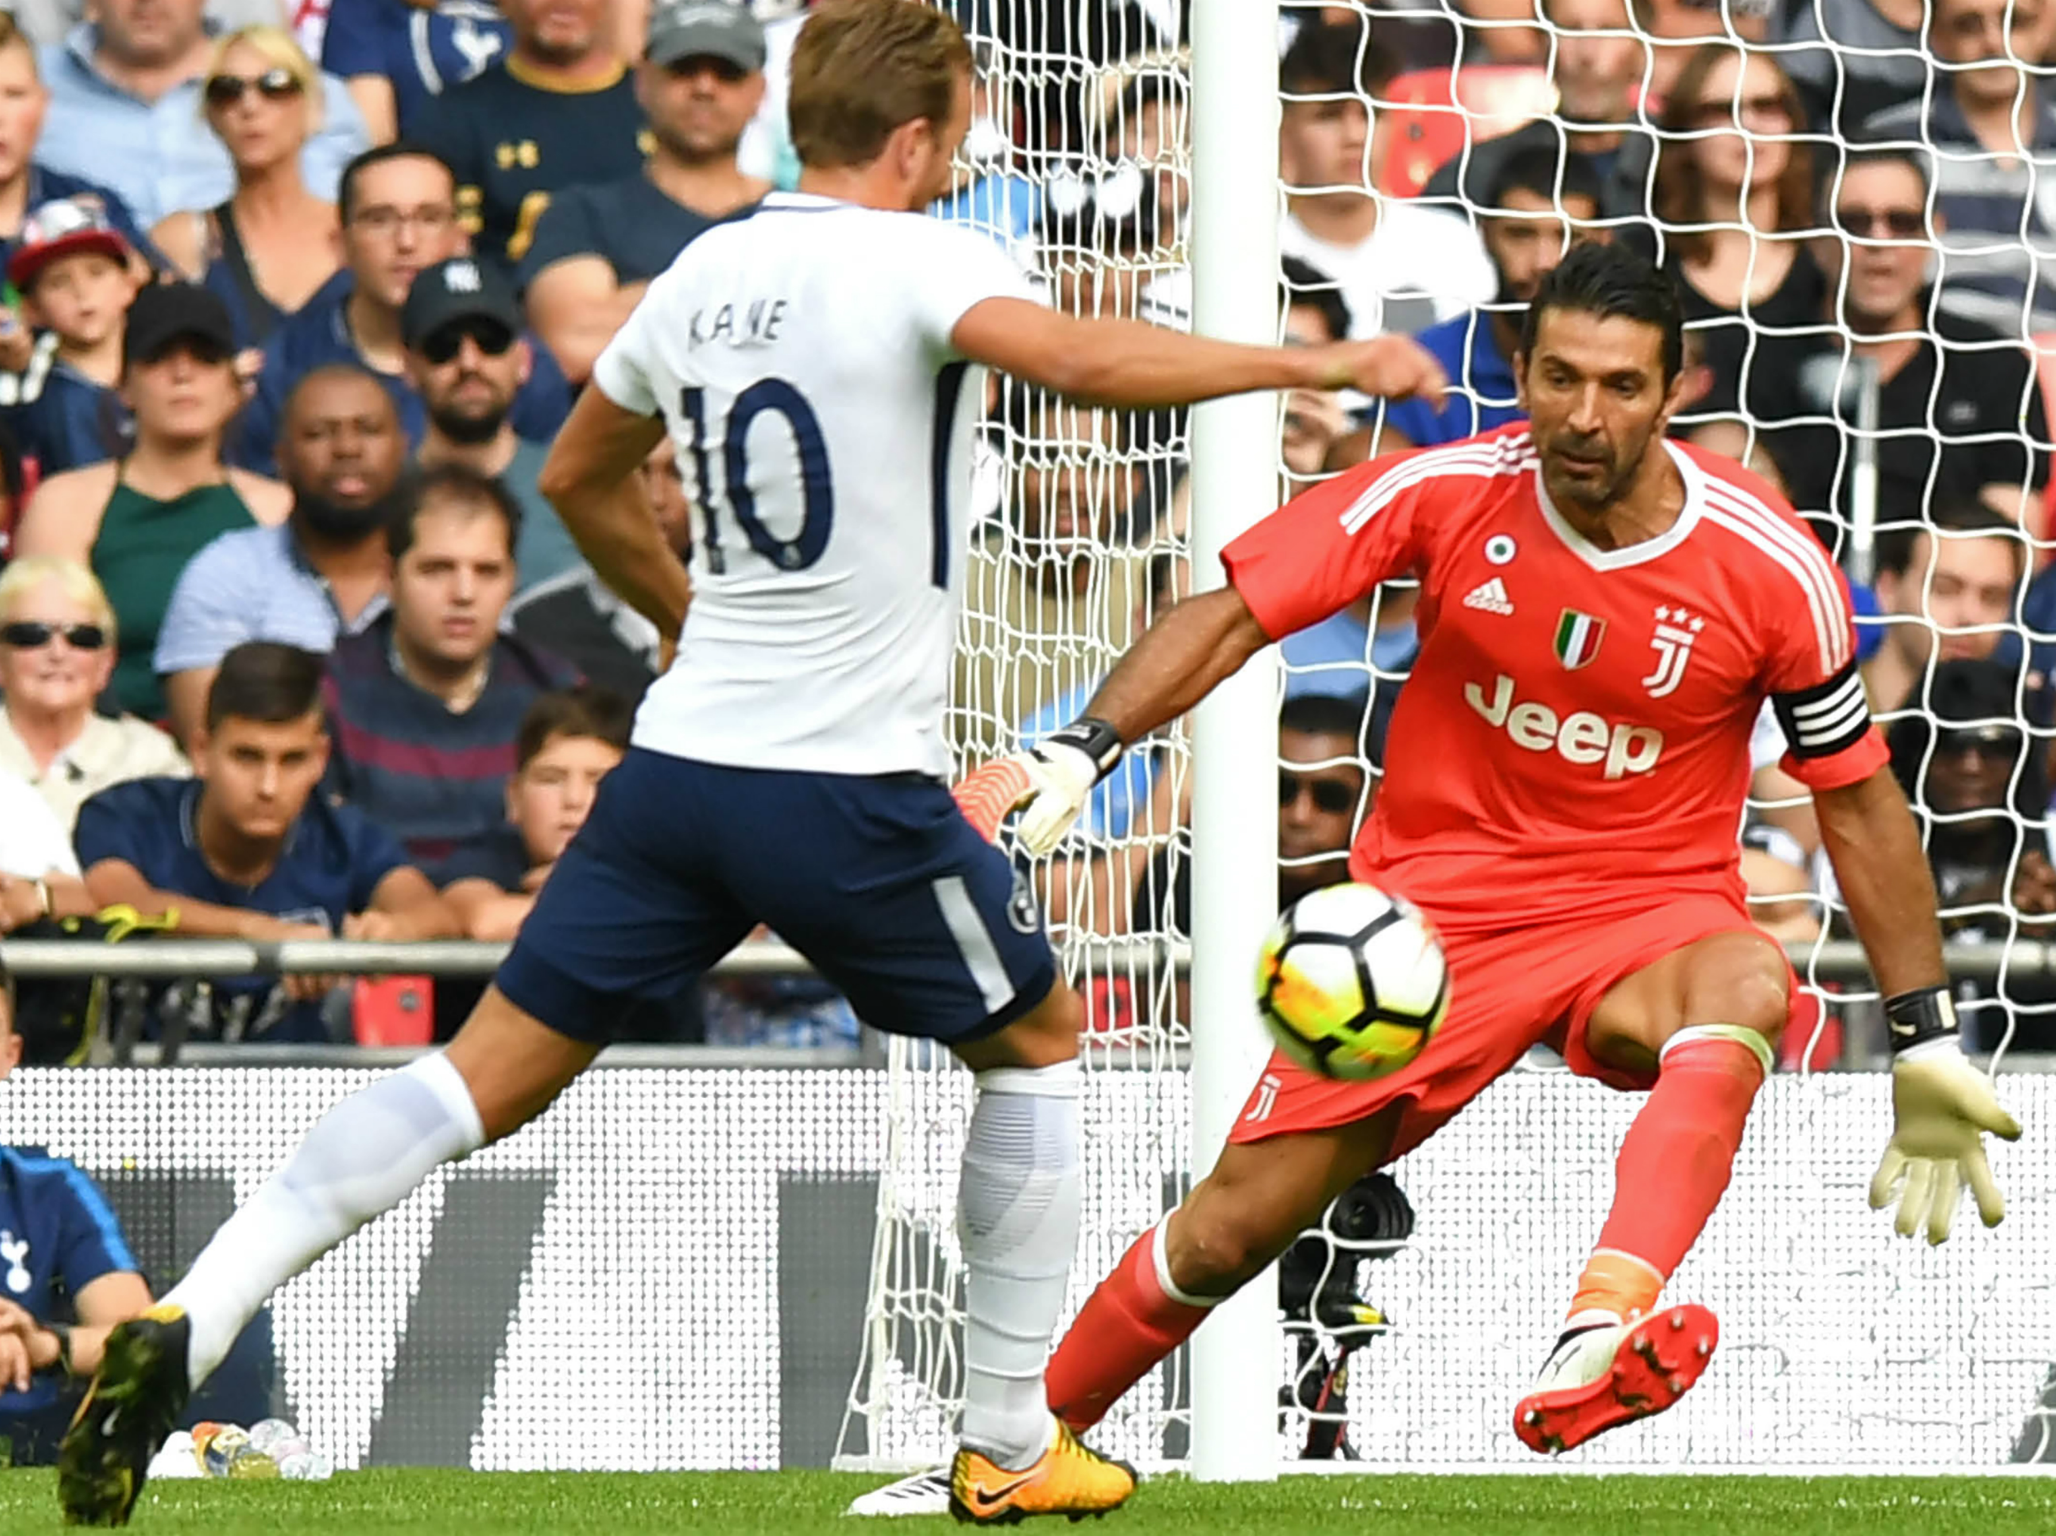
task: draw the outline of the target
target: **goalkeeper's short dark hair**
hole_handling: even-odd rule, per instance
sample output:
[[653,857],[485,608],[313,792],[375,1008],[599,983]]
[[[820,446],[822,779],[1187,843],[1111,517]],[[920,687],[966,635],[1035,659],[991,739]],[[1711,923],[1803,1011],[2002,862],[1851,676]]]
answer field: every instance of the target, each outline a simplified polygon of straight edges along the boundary
[[1560,263],[1543,277],[1524,318],[1521,336],[1521,353],[1532,357],[1541,316],[1550,309],[1577,311],[1603,318],[1624,318],[1657,326],[1661,333],[1663,382],[1667,388],[1682,369],[1684,344],[1682,303],[1672,278],[1625,245],[1585,241],[1573,245]]

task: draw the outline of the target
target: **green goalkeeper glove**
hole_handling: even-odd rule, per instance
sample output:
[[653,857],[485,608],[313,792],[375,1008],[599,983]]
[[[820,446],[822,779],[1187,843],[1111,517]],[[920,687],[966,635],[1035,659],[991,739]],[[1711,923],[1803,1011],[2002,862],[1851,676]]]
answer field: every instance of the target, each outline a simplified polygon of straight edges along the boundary
[[2018,1122],[1999,1105],[1988,1077],[1966,1059],[1952,1031],[1927,1038],[1895,1055],[1893,1066],[1894,1131],[1870,1186],[1870,1206],[1880,1210],[1897,1198],[1896,1232],[1910,1237],[1925,1223],[1930,1244],[1946,1241],[1963,1186],[1968,1183],[1985,1226],[1996,1226],[2004,1217],[2004,1201],[1990,1170],[1981,1138],[1986,1131],[2012,1142],[2022,1134]]

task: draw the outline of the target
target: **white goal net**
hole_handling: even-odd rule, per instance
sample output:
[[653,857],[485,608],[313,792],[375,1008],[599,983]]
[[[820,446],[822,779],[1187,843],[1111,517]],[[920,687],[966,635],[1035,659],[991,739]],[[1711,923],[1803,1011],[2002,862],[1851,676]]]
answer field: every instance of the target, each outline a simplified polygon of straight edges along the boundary
[[[1277,462],[1279,496],[1384,447],[1454,440],[1513,413],[1508,331],[1539,256],[1575,236],[1638,241],[1679,278],[1687,302],[1691,399],[1674,431],[1744,461],[1788,494],[1856,582],[1866,681],[1932,854],[1971,1044],[2027,1067],[2056,1045],[2056,988],[2043,943],[2056,895],[2045,844],[2050,714],[2042,695],[2056,596],[2039,603],[2049,445],[2040,374],[2056,312],[2038,285],[2050,164],[1958,141],[1957,81],[2005,78],[2056,138],[2040,23],[1969,40],[1975,0],[1931,0],[1937,40],[1896,30],[1867,0],[1557,0],[1285,8],[1278,198],[1247,218],[1281,221],[1281,336],[1438,326],[1456,394],[1446,410],[1388,414],[1350,396],[1283,399],[1275,439],[1250,447]],[[2011,1214],[1999,1235],[1964,1229],[1940,1252],[1897,1241],[1862,1198],[1888,1119],[1880,1016],[1801,790],[1774,767],[1783,743],[1767,728],[1742,838],[1755,911],[1793,953],[1805,996],[1723,1206],[1671,1291],[1715,1307],[1727,1332],[1718,1366],[1678,1413],[1594,1443],[1577,1461],[1895,1469],[2056,1460],[2056,1323],[2042,1301],[2054,1232],[2032,1150],[2001,1155]],[[1389,1466],[1520,1464],[1510,1410],[1548,1344],[1611,1194],[1613,1153],[1637,1101],[1564,1079],[1560,1064],[1534,1059],[1393,1172],[1395,1185],[1359,1189],[1283,1265],[1278,1459],[1356,1458]],[[1180,0],[964,0],[982,71],[955,216],[987,224],[1063,308],[1191,324],[1189,198],[1208,170],[1193,160],[1190,21]],[[1192,582],[1186,416],[1082,410],[1010,384],[990,398],[952,728],[965,768],[1071,719],[1126,644]],[[1054,939],[1088,1006],[1086,1218],[1071,1287],[1074,1308],[1190,1178],[1189,1000],[1178,959],[1190,935],[1189,743],[1181,728],[1135,750],[1094,799],[1077,840],[1036,871]],[[838,1464],[887,1470],[944,1455],[960,1403],[961,1272],[952,1219],[970,1083],[920,1047],[896,1040],[870,1296]],[[1284,649],[1278,730],[1283,888],[1335,877],[1321,851],[1365,814],[1383,753],[1436,749],[1383,736],[1416,641],[1404,582]],[[1094,1443],[1149,1465],[1186,1459],[1194,1404],[1184,1350],[1116,1408]]]

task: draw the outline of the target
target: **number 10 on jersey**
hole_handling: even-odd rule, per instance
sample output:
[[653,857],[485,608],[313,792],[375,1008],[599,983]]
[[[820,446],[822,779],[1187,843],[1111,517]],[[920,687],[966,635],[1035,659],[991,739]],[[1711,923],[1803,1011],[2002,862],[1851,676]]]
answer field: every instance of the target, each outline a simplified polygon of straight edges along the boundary
[[[703,526],[702,544],[709,572],[726,575],[728,554],[722,547],[720,506],[723,502],[752,549],[783,571],[801,571],[815,564],[825,552],[833,526],[834,496],[826,444],[814,411],[803,395],[784,379],[766,378],[746,387],[732,402],[719,445],[722,474],[718,493],[711,477],[705,390],[695,386],[681,390],[680,411],[693,428],[690,447]],[[782,540],[761,520],[749,481],[748,434],[757,417],[766,411],[781,415],[792,435],[798,469],[801,516],[796,536]]]

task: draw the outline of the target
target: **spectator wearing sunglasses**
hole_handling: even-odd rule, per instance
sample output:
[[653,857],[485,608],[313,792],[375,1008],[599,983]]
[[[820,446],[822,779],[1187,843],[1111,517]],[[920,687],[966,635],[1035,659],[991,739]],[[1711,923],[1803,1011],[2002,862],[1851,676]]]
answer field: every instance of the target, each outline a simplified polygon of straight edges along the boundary
[[1928,236],[1928,184],[1920,157],[1891,147],[1850,151],[1839,175],[1824,175],[1822,195],[1834,228],[1811,241],[1814,260],[1827,279],[1815,326],[1759,337],[1743,378],[1716,373],[1713,391],[1695,410],[1738,412],[1754,421],[1798,511],[1847,519],[1852,512],[1849,464],[1861,388],[1854,365],[1867,358],[1877,374],[1877,518],[1880,524],[1922,518],[1929,507],[1981,501],[2040,528],[2041,500],[2049,479],[2048,424],[2033,364],[2021,341],[1935,306],[1926,278],[1933,249]]
[[320,125],[320,75],[290,36],[276,26],[251,26],[223,35],[216,43],[201,87],[206,123],[228,151],[235,173],[234,195],[210,208],[184,209],[165,218],[152,232],[152,239],[186,277],[215,291],[229,308],[239,350],[260,348],[285,317],[298,311],[336,276],[339,231],[333,204],[309,190],[301,172],[301,151]]
[[[178,209],[215,207],[232,196],[236,179],[229,152],[207,124],[201,96],[217,48],[203,19],[203,0],[98,0],[92,21],[80,23],[61,43],[43,48],[40,63],[50,100],[38,157],[55,170],[104,180],[147,226]],[[321,77],[321,128],[305,142],[301,157],[306,184],[319,197],[333,196],[343,165],[367,144],[362,120],[342,81]]]
[[521,590],[585,563],[553,507],[538,494],[536,480],[547,455],[547,446],[519,437],[507,417],[513,401],[532,369],[532,352],[521,334],[521,313],[509,283],[496,270],[469,257],[455,257],[418,274],[401,315],[407,377],[424,402],[427,424],[416,459],[424,467],[455,462],[499,481],[519,504],[523,518],[515,555]]
[[529,316],[569,378],[583,382],[596,358],[656,277],[702,229],[764,196],[770,184],[740,172],[737,147],[764,99],[764,29],[747,8],[720,0],[670,0],[651,11],[645,60],[635,72],[635,94],[648,118],[650,152],[639,173],[607,183],[563,187],[552,199],[518,268]]
[[125,316],[138,288],[130,248],[91,198],[63,199],[38,208],[26,222],[7,268],[7,276],[22,297],[23,317],[41,329],[27,368],[0,381],[0,404],[20,448],[46,477],[123,455],[133,438],[133,421],[116,388],[121,377]]
[[[410,448],[420,444],[427,424],[425,404],[407,375],[401,313],[417,273],[466,252],[467,239],[459,219],[454,179],[448,166],[418,145],[401,142],[366,151],[345,170],[337,201],[345,272],[279,329],[267,344],[256,390],[240,420],[235,451],[237,463],[270,473],[289,394],[301,377],[325,365],[348,362],[368,369],[384,383],[397,408]],[[562,374],[546,351],[531,347],[531,371],[515,398],[509,415],[517,432],[538,442],[551,438],[569,411],[569,393]]]
[[[1374,709],[1365,693],[1350,695],[1314,694],[1285,699],[1279,713],[1278,778],[1279,902],[1284,907],[1311,891],[1348,880],[1348,852],[1356,828],[1369,813],[1376,793],[1376,770],[1382,759],[1390,707],[1381,701]],[[1191,865],[1189,847],[1173,842],[1161,850],[1135,897],[1134,931],[1191,933]]]
[[459,205],[475,254],[510,276],[526,254],[554,193],[576,186],[593,186],[637,175],[649,142],[643,114],[620,52],[618,0],[501,0],[513,39],[505,60],[439,95],[423,114],[418,137],[455,170]]
[[27,506],[15,542],[19,555],[57,555],[90,565],[120,619],[113,688],[122,707],[147,719],[162,719],[166,705],[152,657],[171,593],[186,563],[219,534],[285,520],[291,497],[284,486],[229,466],[221,455],[224,436],[242,401],[229,314],[217,296],[192,284],[171,283],[146,286],[130,306],[125,329],[122,393],[136,420],[135,446],[125,458],[69,472],[42,483]]
[[100,584],[85,567],[69,560],[40,557],[16,561],[0,574],[0,767],[33,785],[69,837],[80,805],[98,790],[142,776],[186,776],[188,765],[168,735],[131,715],[108,716],[95,709],[112,676],[116,627],[113,611]]

